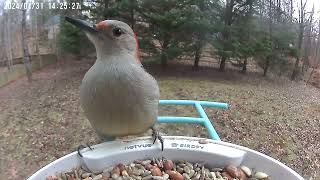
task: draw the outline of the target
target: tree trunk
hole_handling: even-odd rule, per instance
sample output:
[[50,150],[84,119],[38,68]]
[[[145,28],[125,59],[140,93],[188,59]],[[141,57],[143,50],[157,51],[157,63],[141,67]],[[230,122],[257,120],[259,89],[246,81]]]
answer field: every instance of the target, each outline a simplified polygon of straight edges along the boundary
[[291,76],[291,80],[295,80],[299,73],[299,67],[298,69],[300,58],[298,57],[296,57],[296,59],[294,67],[293,72]]
[[199,67],[200,56],[201,52],[201,48],[197,47],[195,51],[194,60],[194,64],[193,68],[196,69],[200,68]]
[[[299,28],[298,45],[298,51],[301,52],[302,42],[303,42],[304,26],[305,7],[307,0],[303,5],[303,1],[301,0],[300,2],[299,19]],[[291,80],[295,80],[299,73],[299,64],[300,58],[299,55],[296,59],[293,71],[291,76]]]
[[247,58],[245,58],[242,66],[242,73],[246,73],[247,69]]
[[269,57],[267,57],[266,62],[264,68],[263,76],[266,77],[269,67],[270,62]]
[[42,58],[40,54],[39,46],[39,42],[38,27],[38,16],[37,18],[38,14],[36,9],[35,12],[35,30],[36,46],[36,52],[39,62],[41,68],[43,65]]
[[293,20],[293,0],[290,0],[290,21],[292,24]]
[[167,59],[168,59],[167,55],[165,51],[167,50],[169,42],[170,41],[165,38],[162,46],[161,59],[161,64],[162,68],[166,68],[167,66]]
[[135,23],[134,14],[134,9],[132,6],[130,9],[130,24],[132,29],[135,30],[134,27]]
[[165,53],[162,53],[161,56],[161,64],[162,68],[166,68],[167,66],[167,57]]
[[319,20],[318,31],[318,35],[316,47],[315,62],[317,68],[320,62],[320,57],[318,57],[320,53],[320,22]]
[[309,24],[309,26],[306,35],[307,33],[306,38],[307,38],[306,43],[304,49],[305,47],[303,62],[302,69],[301,71],[303,75],[304,73],[308,68],[309,66],[309,59],[311,48],[312,48],[311,45],[312,42],[311,41],[313,20],[314,10],[314,6],[313,8],[310,15],[310,20],[308,24]]
[[103,4],[104,2],[104,6],[107,10],[109,7],[110,0],[104,0]]
[[[22,11],[22,22],[21,27],[22,39],[23,57],[23,61],[26,71],[27,77],[29,82],[31,82],[32,78],[32,73],[30,61],[30,56],[28,47],[27,43],[26,34],[26,11],[24,8]],[[25,2],[25,0],[22,0],[22,4],[26,3]]]
[[13,55],[11,39],[11,21],[10,17],[11,18],[10,14],[7,14],[6,12],[5,22],[6,20],[6,26],[4,28],[6,36],[5,40],[6,44],[5,46],[6,48],[6,53],[8,58],[7,59],[7,64],[8,70],[11,70],[13,65]]
[[220,64],[219,71],[223,72],[224,70],[225,72],[225,67],[226,57],[224,56],[222,56]]
[[199,68],[199,64],[200,58],[202,52],[203,40],[204,36],[203,38],[200,34],[197,34],[196,37],[197,37],[195,50],[194,53],[194,65],[193,67],[195,70]]
[[313,65],[313,67],[312,72],[311,72],[307,81],[306,84],[308,84],[316,68],[317,70],[318,66],[319,68],[320,58],[318,58],[318,57],[320,50],[320,22],[319,20],[318,31],[318,35],[316,47],[315,58],[316,62],[315,63],[317,64]]
[[[269,0],[269,23],[268,21],[269,25],[268,23],[269,27],[269,39],[272,40],[273,26],[273,20],[274,16],[273,18],[272,4],[272,0]],[[269,71],[270,61],[270,56],[269,54],[266,58],[266,60],[263,70],[263,77],[266,77],[267,75],[268,69]],[[274,50],[274,45],[272,45],[272,50]]]
[[[224,23],[225,29],[222,33],[222,37],[224,42],[223,47],[223,51],[226,51],[227,49],[226,45],[227,45],[228,42],[230,37],[230,33],[227,31],[229,31],[227,27],[230,27],[232,23],[233,12],[234,4],[235,6],[234,1],[236,0],[227,0],[226,8],[224,18]],[[219,70],[220,71],[222,72],[225,71],[225,63],[227,59],[227,56],[226,58],[225,53],[222,54]]]
[[[6,38],[7,34],[6,29],[7,26],[6,17],[7,16],[6,13],[3,13],[3,17],[5,18],[0,19],[1,20],[0,22],[2,25],[2,27],[0,31],[0,42],[3,44],[0,44],[0,48],[4,49],[3,50],[4,55],[2,57],[5,58],[5,61],[7,65],[8,70],[11,70],[11,67],[9,65],[9,55],[7,51],[7,45]],[[1,55],[0,57],[1,58]]]

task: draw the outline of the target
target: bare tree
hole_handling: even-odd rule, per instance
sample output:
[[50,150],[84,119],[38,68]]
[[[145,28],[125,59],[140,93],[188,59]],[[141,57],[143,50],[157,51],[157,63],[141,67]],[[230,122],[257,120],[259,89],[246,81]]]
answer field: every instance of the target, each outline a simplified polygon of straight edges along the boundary
[[[22,39],[23,56],[23,62],[26,70],[27,78],[28,76],[28,81],[31,82],[32,80],[32,71],[30,61],[30,56],[27,42],[26,29],[26,9],[23,9],[22,12],[22,17],[21,30],[22,36],[21,41]],[[27,0],[22,0],[22,4],[24,4],[26,1]]]
[[309,58],[311,51],[311,43],[313,42],[311,42],[313,26],[313,21],[314,9],[314,5],[313,7],[311,13],[309,17],[308,24],[308,28],[306,34],[306,38],[304,54],[303,58],[302,73],[304,73],[305,69],[306,71],[309,65]]
[[4,45],[4,50],[6,58],[6,62],[8,70],[11,70],[13,65],[13,56],[12,43],[11,36],[12,38],[11,31],[12,26],[11,23],[11,12],[4,12],[3,15],[3,31],[4,39],[3,37]]
[[293,4],[293,0],[290,0],[290,22],[293,22],[293,11],[294,13]]
[[312,76],[316,68],[317,69],[319,67],[320,59],[320,57],[318,57],[320,52],[320,17],[319,19],[318,30],[318,34],[316,46],[315,51],[315,59],[316,61],[314,66],[312,66],[312,70],[306,83],[307,84],[309,83]]
[[[272,0],[269,0],[269,20],[268,24],[269,28],[269,38],[272,39],[272,34],[273,14],[272,8],[273,4]],[[266,56],[266,61],[263,68],[263,76],[266,76],[270,65],[270,58],[271,58],[269,55],[267,58]]]
[[36,44],[35,42],[36,48],[36,52],[40,65],[41,68],[43,65],[42,58],[40,54],[39,45],[39,37],[38,22],[38,15],[37,10],[34,11],[35,21],[35,25],[34,23],[35,31],[35,36]]
[[[307,2],[307,0],[303,3],[303,0],[300,0],[300,6],[298,12],[299,16],[298,21],[299,28],[298,37],[297,47],[298,45],[298,51],[301,52],[302,46],[303,38],[305,27],[305,21],[306,9],[305,9]],[[294,66],[294,68],[291,76],[291,80],[295,80],[299,73],[299,68],[300,56],[297,56],[296,59]]]

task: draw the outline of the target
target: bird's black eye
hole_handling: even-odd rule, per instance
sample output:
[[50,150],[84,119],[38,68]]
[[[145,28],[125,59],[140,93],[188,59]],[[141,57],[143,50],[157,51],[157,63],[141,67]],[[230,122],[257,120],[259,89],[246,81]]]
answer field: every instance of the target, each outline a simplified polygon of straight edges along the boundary
[[119,28],[114,28],[113,31],[113,35],[117,37],[121,36],[123,33],[123,31]]

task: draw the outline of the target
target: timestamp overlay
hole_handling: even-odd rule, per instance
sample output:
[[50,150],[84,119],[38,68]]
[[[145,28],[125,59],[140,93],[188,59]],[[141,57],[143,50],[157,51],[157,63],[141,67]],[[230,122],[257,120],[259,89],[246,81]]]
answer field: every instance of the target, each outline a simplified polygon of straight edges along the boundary
[[28,2],[24,3],[14,2],[5,2],[4,10],[27,10],[31,9],[32,10],[43,9],[62,10],[80,10],[81,8],[81,3],[75,2],[66,3],[68,2]]

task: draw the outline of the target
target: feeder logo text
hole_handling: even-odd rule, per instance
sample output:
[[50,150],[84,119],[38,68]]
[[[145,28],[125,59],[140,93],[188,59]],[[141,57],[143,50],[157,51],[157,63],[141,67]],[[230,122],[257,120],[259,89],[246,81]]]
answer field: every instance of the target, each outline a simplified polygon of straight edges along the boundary
[[204,149],[204,146],[202,145],[189,144],[185,143],[180,144],[176,143],[172,143],[171,146],[175,148],[182,148],[197,149]]
[[126,146],[125,149],[126,150],[132,149],[143,148],[148,148],[152,147],[153,144],[137,144],[135,145]]

